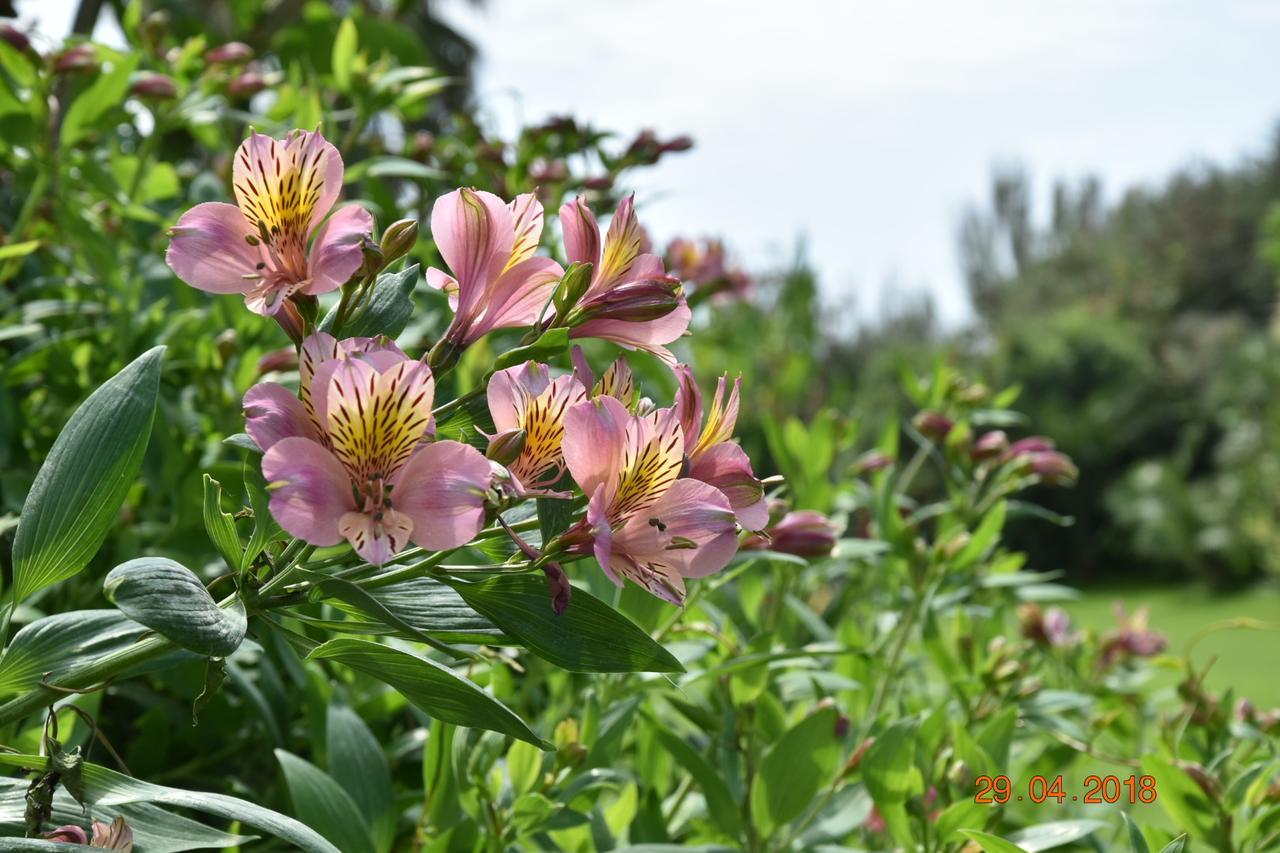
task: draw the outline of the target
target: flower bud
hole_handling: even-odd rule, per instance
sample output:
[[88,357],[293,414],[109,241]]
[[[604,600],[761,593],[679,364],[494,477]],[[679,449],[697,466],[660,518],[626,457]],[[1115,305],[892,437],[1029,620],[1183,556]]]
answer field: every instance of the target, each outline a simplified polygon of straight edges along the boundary
[[173,79],[165,75],[154,73],[144,73],[133,82],[130,88],[130,93],[141,98],[151,100],[169,100],[177,97],[177,85]]
[[266,81],[261,73],[251,70],[246,70],[232,79],[228,85],[227,92],[230,97],[238,99],[246,99],[251,97],[266,88]]
[[870,473],[884,469],[894,464],[894,458],[878,450],[871,450],[861,455],[853,464],[852,470],[855,475],[860,475]]
[[557,563],[548,563],[543,569],[552,599],[552,607],[555,614],[559,616],[565,611],[571,602],[572,587],[563,569]]
[[596,190],[607,190],[613,187],[614,179],[611,175],[604,175],[585,179],[582,183],[583,189]]
[[497,433],[490,438],[486,454],[487,458],[500,464],[506,466],[516,461],[525,448],[528,433],[522,429],[512,429]]
[[1001,462],[1006,462],[1012,459],[1038,452],[1054,450],[1056,446],[1053,440],[1043,436],[1033,436],[1018,440],[1009,445],[1000,456]]
[[367,237],[363,241],[362,251],[363,255],[363,262],[355,277],[366,277],[375,275],[385,268],[387,261],[380,246]]
[[21,30],[7,23],[0,23],[0,39],[8,43],[20,52],[25,53],[30,49],[30,41],[27,35]]
[[823,557],[831,553],[837,541],[838,526],[822,513],[810,510],[802,510],[789,513],[775,526],[768,529],[767,533],[771,540],[770,550],[807,558]]
[[1030,455],[1030,471],[1044,482],[1051,485],[1073,485],[1078,477],[1078,469],[1069,457],[1062,453],[1055,451],[1042,451]]
[[589,287],[592,279],[593,265],[589,263],[572,263],[564,274],[553,293],[553,303],[559,316],[563,316],[578,303]]
[[393,223],[386,228],[381,239],[380,248],[387,265],[408,254],[417,244],[419,229],[418,220],[408,219],[402,219]]
[[44,838],[51,841],[69,844],[88,845],[89,841],[88,835],[84,829],[75,825],[66,825],[57,828],[51,832],[44,834]]
[[995,457],[1008,448],[1009,444],[1006,433],[1000,430],[995,430],[986,433],[979,437],[971,450],[971,457],[975,460],[983,460]]
[[569,177],[569,170],[563,160],[544,161],[540,160],[534,162],[530,168],[529,174],[531,179],[539,184],[563,181]]
[[623,284],[599,295],[580,307],[581,315],[576,325],[589,320],[613,320],[629,322],[644,322],[658,319],[672,313],[680,304],[681,284],[673,277],[665,276]]
[[949,418],[938,412],[930,410],[922,410],[916,414],[913,420],[913,425],[922,435],[935,441],[943,440],[954,426],[954,422]]
[[243,42],[232,41],[206,51],[204,55],[205,61],[212,64],[231,64],[244,62],[255,56],[252,48]]
[[681,135],[661,144],[660,150],[664,153],[675,152],[681,152],[689,150],[694,146],[694,140],[689,135]]
[[1247,698],[1241,698],[1237,703],[1234,710],[1234,714],[1237,720],[1241,722],[1252,722],[1255,718],[1257,714],[1256,709],[1252,701]]
[[53,61],[53,69],[55,73],[91,73],[97,71],[100,66],[95,48],[90,44],[82,43],[68,47],[56,54]]
[[297,369],[299,362],[297,350],[293,347],[286,347],[266,353],[260,357],[257,367],[260,376],[271,372]]

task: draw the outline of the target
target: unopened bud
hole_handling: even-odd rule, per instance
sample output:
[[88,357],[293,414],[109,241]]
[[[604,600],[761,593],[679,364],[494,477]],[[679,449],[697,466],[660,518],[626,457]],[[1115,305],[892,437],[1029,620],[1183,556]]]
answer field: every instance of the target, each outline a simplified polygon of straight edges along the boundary
[[487,458],[500,464],[506,466],[515,462],[523,451],[527,440],[527,432],[522,429],[512,429],[497,433],[490,438],[486,454]]
[[766,531],[770,540],[769,549],[781,553],[786,553],[806,558],[829,556],[837,542],[838,526],[822,513],[810,510],[802,510],[789,513],[777,524]]
[[177,94],[177,85],[173,79],[165,75],[153,73],[144,73],[133,82],[130,88],[130,93],[141,98],[152,100],[166,100],[173,99]]
[[1000,459],[1004,462],[1023,456],[1039,452],[1054,450],[1056,446],[1053,440],[1044,436],[1031,436],[1012,443],[1002,453]]
[[55,73],[89,73],[97,71],[100,66],[96,51],[92,45],[82,43],[66,48],[55,56],[53,63],[53,69]]
[[922,410],[916,414],[913,420],[913,424],[918,431],[926,437],[936,441],[944,439],[954,426],[954,422],[949,418],[938,412],[930,410]]
[[971,540],[971,535],[966,531],[963,530],[950,537],[943,547],[943,554],[948,559],[954,559],[964,548],[968,546]]
[[543,569],[548,584],[548,588],[552,598],[552,609],[557,616],[562,615],[571,602],[572,587],[563,569],[557,563],[548,563]]
[[1069,457],[1062,453],[1055,451],[1043,451],[1030,455],[1030,471],[1044,482],[1051,485],[1073,485],[1078,477],[1078,469]]
[[1003,452],[1009,445],[1007,436],[1003,431],[995,430],[984,434],[977,439],[971,451],[971,455],[974,460],[985,460],[996,456]]
[[228,85],[227,92],[230,97],[240,99],[249,98],[266,88],[266,81],[263,75],[257,71],[247,70],[232,79]]
[[416,246],[419,232],[419,226],[417,220],[409,219],[402,219],[393,223],[386,228],[381,238],[380,249],[387,265],[408,254]]
[[8,43],[20,52],[25,53],[30,49],[30,41],[28,37],[24,32],[9,24],[5,23],[0,23],[0,39]]
[[89,845],[89,836],[82,827],[75,825],[64,825],[42,836],[47,840],[66,844]]
[[854,475],[860,475],[870,473],[884,469],[892,465],[895,460],[887,454],[878,450],[871,450],[861,455],[854,463],[852,468]]
[[387,261],[380,246],[366,236],[362,245],[363,262],[356,275],[358,277],[365,277],[375,275],[381,271],[386,265]]
[[578,307],[581,312],[579,323],[591,320],[614,320],[628,322],[644,322],[659,319],[671,313],[680,305],[681,282],[671,277],[664,276],[623,284],[593,298],[586,304]]
[[206,51],[204,58],[206,62],[213,64],[229,64],[245,62],[254,56],[254,51],[249,45],[236,41],[232,41]]
[[866,753],[876,741],[876,737],[872,736],[864,739],[852,753],[846,763],[842,776],[856,771]]
[[565,272],[554,292],[553,303],[559,315],[564,316],[574,307],[586,292],[590,285],[592,277],[593,267],[592,263],[572,263]]

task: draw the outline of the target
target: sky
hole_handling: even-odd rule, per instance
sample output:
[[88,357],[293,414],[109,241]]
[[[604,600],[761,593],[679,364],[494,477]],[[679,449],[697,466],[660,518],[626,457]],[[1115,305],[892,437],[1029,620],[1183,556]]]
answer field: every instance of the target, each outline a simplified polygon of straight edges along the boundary
[[[1055,179],[1099,175],[1111,199],[1133,184],[1158,182],[1175,168],[1197,162],[1231,163],[1263,149],[1280,115],[1280,4],[1258,0],[1148,0],[845,2],[830,0],[489,0],[484,4],[448,0],[443,12],[482,49],[477,92],[490,120],[504,130],[566,112],[627,137],[648,126],[664,137],[690,133],[698,147],[634,175],[640,217],[660,244],[675,235],[722,235],[749,265],[765,269],[786,262],[802,238],[830,304],[870,319],[885,305],[925,291],[933,296],[945,322],[960,323],[970,314],[957,259],[955,232],[966,207],[985,202],[994,165],[1018,162],[1032,173],[1042,205]],[[18,0],[23,19],[39,17],[47,33],[67,29],[72,0]]]

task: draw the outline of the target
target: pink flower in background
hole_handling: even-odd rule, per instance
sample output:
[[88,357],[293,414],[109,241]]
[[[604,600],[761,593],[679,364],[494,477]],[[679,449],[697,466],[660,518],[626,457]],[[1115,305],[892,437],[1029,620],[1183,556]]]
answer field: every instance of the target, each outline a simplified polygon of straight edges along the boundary
[[763,534],[749,537],[743,544],[743,549],[758,549],[790,554],[805,558],[816,558],[830,555],[837,543],[840,527],[824,514],[811,510],[801,510],[788,513],[777,522],[766,529]]
[[536,255],[543,227],[543,208],[533,194],[523,194],[508,204],[492,193],[463,188],[437,199],[431,215],[431,233],[451,274],[433,267],[427,271],[427,284],[446,293],[455,316],[444,338],[460,348],[468,345],[494,329],[534,325],[564,272],[554,260]]
[[598,382],[580,347],[575,346],[570,354],[574,366],[573,375],[588,392],[589,398],[603,395],[613,397],[629,408],[634,401],[636,391],[633,374],[625,358],[620,356],[611,363]]
[[364,560],[382,565],[411,541],[434,551],[456,547],[468,542],[483,525],[485,493],[491,478],[489,462],[474,448],[454,441],[424,442],[429,434],[435,382],[427,365],[408,358],[390,343],[367,338],[338,342],[322,332],[305,340],[300,365],[302,400],[275,383],[257,384],[245,396],[246,429],[264,451],[262,466],[271,491],[270,512],[287,532],[313,545],[330,546],[347,539]]
[[684,365],[677,365],[675,371],[679,384],[676,394],[675,409],[681,423],[684,440],[684,451],[689,461],[688,477],[710,484],[724,493],[743,528],[758,531],[768,525],[769,515],[762,482],[754,475],[748,455],[732,439],[739,409],[740,379],[736,380],[726,399],[727,377],[721,377],[704,425],[702,394],[690,369]]
[[730,265],[723,240],[709,238],[699,241],[676,237],[668,244],[665,257],[667,264],[678,278],[687,284],[693,284],[700,290],[708,288],[718,295],[737,298],[748,298],[753,287],[753,280],[738,267]]
[[506,467],[518,484],[518,492],[524,493],[554,485],[565,469],[562,447],[566,411],[586,399],[586,391],[574,376],[566,375],[551,379],[548,366],[530,361],[523,365],[496,372],[490,380],[487,389],[488,406],[498,434],[519,429],[525,433],[524,445],[517,458]]
[[1137,608],[1132,615],[1127,614],[1124,605],[1118,602],[1113,606],[1118,626],[1103,638],[1100,659],[1100,663],[1104,668],[1109,667],[1120,661],[1136,657],[1152,657],[1162,652],[1167,646],[1167,640],[1163,634],[1152,630],[1148,626],[1149,608],[1145,606]]
[[571,338],[593,337],[612,341],[626,348],[645,350],[674,365],[675,359],[665,346],[682,336],[688,328],[692,313],[679,289],[679,281],[666,274],[662,259],[655,255],[641,253],[642,230],[635,215],[633,197],[624,199],[612,219],[602,242],[599,226],[584,198],[580,196],[562,206],[560,213],[567,257],[573,263],[593,263],[592,280],[576,309],[585,320],[572,329]]
[[352,204],[325,218],[338,198],[343,178],[343,162],[338,152],[320,133],[297,130],[281,141],[255,132],[241,144],[234,159],[233,180],[237,205],[214,202],[199,204],[186,212],[172,229],[166,262],[185,283],[214,294],[242,293],[250,310],[263,315],[275,315],[292,294],[316,295],[339,289],[363,263],[363,245],[374,225],[368,210]]
[[702,482],[679,477],[683,462],[683,434],[674,409],[661,410],[650,417],[634,416],[614,397],[601,396],[571,408],[566,417],[563,450],[567,467],[589,500],[586,518],[563,536],[568,543],[579,537],[582,550],[592,552],[604,571],[619,587],[626,577],[664,600],[681,605],[685,594],[684,578],[707,576],[723,568],[738,550],[733,512],[722,492]]

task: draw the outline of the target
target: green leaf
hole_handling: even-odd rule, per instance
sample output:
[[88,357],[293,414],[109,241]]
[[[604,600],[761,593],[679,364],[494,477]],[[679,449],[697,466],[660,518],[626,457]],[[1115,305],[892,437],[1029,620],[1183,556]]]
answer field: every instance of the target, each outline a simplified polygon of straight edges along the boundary
[[1179,836],[1161,849],[1160,853],[1183,853],[1188,836],[1184,834]]
[[579,588],[574,588],[571,604],[559,617],[554,612],[547,586],[541,578],[519,574],[494,576],[476,583],[454,582],[453,587],[467,604],[537,655],[563,669],[578,672],[683,672],[683,667],[675,657],[631,621],[608,605]]
[[145,353],[90,395],[69,419],[38,472],[25,503],[13,545],[15,599],[19,601],[41,589],[75,575],[84,568],[105,539],[139,471],[150,433],[157,396],[163,347],[156,347]]
[[[503,643],[509,641],[493,623],[473,610],[451,587],[429,578],[417,578],[366,591],[399,620],[408,624],[415,632],[428,633],[446,642],[471,643]],[[355,626],[359,633],[377,633],[384,624],[367,615],[366,610],[339,599],[328,602],[338,609],[368,623],[353,626],[351,621],[336,623],[337,629],[349,631]]]
[[365,819],[375,849],[381,853],[390,850],[395,837],[397,810],[390,769],[381,746],[360,717],[348,707],[336,705],[329,705],[326,724],[328,765],[330,775],[349,796]]
[[399,156],[385,155],[362,159],[345,172],[344,184],[354,183],[366,177],[377,178],[404,178],[418,180],[437,180],[443,177],[442,172],[411,159]]
[[689,773],[700,788],[706,801],[709,814],[725,833],[733,837],[738,837],[741,831],[741,812],[721,773],[697,750],[684,739],[655,720],[650,719],[649,723],[665,750],[675,761],[677,765]]
[[284,533],[271,515],[269,505],[270,498],[267,488],[267,484],[256,461],[246,460],[243,471],[243,480],[250,505],[253,511],[254,523],[249,539],[242,556],[242,569],[248,569],[272,540],[284,537]]
[[204,488],[203,505],[203,516],[206,533],[229,567],[234,571],[238,571],[241,567],[243,555],[238,532],[232,515],[223,511],[221,506],[222,490],[221,484],[206,473],[203,477]]
[[109,573],[104,583],[104,594],[127,616],[186,649],[208,657],[226,657],[236,650],[244,638],[247,628],[246,614],[238,597],[226,608],[219,607],[197,577],[189,569],[167,558],[145,557],[132,560],[118,566]]
[[0,260],[9,260],[24,257],[39,248],[41,241],[36,240],[22,242],[5,245],[0,246]]
[[1142,767],[1144,774],[1153,776],[1158,782],[1159,795],[1158,800],[1174,821],[1175,826],[1187,830],[1202,841],[1213,843],[1217,833],[1217,817],[1213,804],[1192,777],[1170,762],[1156,755],[1149,754],[1142,757]]
[[349,92],[351,87],[353,72],[353,66],[358,46],[358,32],[354,22],[351,18],[344,18],[340,25],[332,46],[331,59],[333,74],[338,90],[342,92]]
[[544,742],[510,709],[472,683],[435,661],[369,641],[350,638],[337,638],[326,642],[312,651],[307,659],[332,659],[390,685],[417,707],[436,718],[459,725],[493,730],[541,746]]
[[65,612],[42,618],[25,626],[17,632],[0,657],[0,697],[21,693],[46,680],[56,683],[66,672],[134,644],[145,631],[144,627],[132,621],[116,610],[101,609]]
[[1012,834],[1008,840],[1014,842],[1029,853],[1037,853],[1076,842],[1089,836],[1098,830],[1105,829],[1108,824],[1095,820],[1063,820],[1034,825],[1020,830]]
[[573,518],[573,505],[571,501],[545,498],[538,498],[536,502],[536,509],[541,534],[544,545],[568,529]]
[[1009,755],[1018,717],[1018,709],[1016,705],[1011,705],[991,718],[976,735],[977,743],[992,759],[997,767],[1008,767]]
[[[341,337],[374,337],[382,335],[393,339],[401,334],[412,315],[414,307],[412,296],[420,275],[419,265],[413,264],[398,272],[380,274],[359,305],[349,314],[340,331]],[[320,330],[331,332],[337,317],[337,305],[326,314],[320,324]]]
[[951,562],[951,570],[959,570],[965,568],[987,555],[996,544],[1004,525],[1007,506],[1002,500],[988,511],[967,543]]
[[85,136],[95,122],[109,110],[122,102],[128,90],[131,75],[140,59],[138,54],[122,54],[115,57],[110,71],[98,75],[95,81],[76,98],[67,110],[62,126],[60,139],[61,147],[69,148]]
[[905,802],[918,785],[919,773],[914,764],[916,724],[908,719],[895,724],[878,736],[863,758],[861,766],[863,781],[892,834],[901,843],[910,838],[910,830],[906,823]]
[[[186,808],[245,824],[288,842],[307,853],[343,853],[310,828],[291,818],[242,799],[220,794],[190,791],[153,784],[132,778],[98,765],[85,762],[82,766],[86,802],[99,806],[111,807],[142,802]],[[48,767],[48,758],[44,756],[5,753],[0,753],[0,766],[23,769]]]
[[1150,853],[1149,847],[1142,833],[1140,828],[1127,813],[1121,813],[1126,826],[1130,842],[1131,853]]
[[961,829],[959,832],[977,843],[985,853],[1029,853],[1018,845],[990,834],[976,830],[967,830]]
[[554,328],[546,331],[533,343],[507,352],[498,357],[494,364],[494,369],[498,370],[518,365],[530,360],[537,361],[545,361],[566,351],[569,344],[569,330],[564,328]]
[[826,707],[812,714],[787,731],[764,756],[751,797],[752,814],[757,825],[765,835],[799,817],[814,801],[819,791],[831,782],[839,768],[843,749],[841,740],[835,733],[837,713],[833,707]]
[[518,795],[531,791],[540,779],[543,756],[542,752],[538,747],[523,741],[516,741],[506,753],[507,769],[514,793]]
[[310,763],[282,749],[276,749],[275,755],[285,776],[296,815],[300,820],[320,833],[344,853],[375,853],[372,841],[359,808],[346,793],[332,778]]

